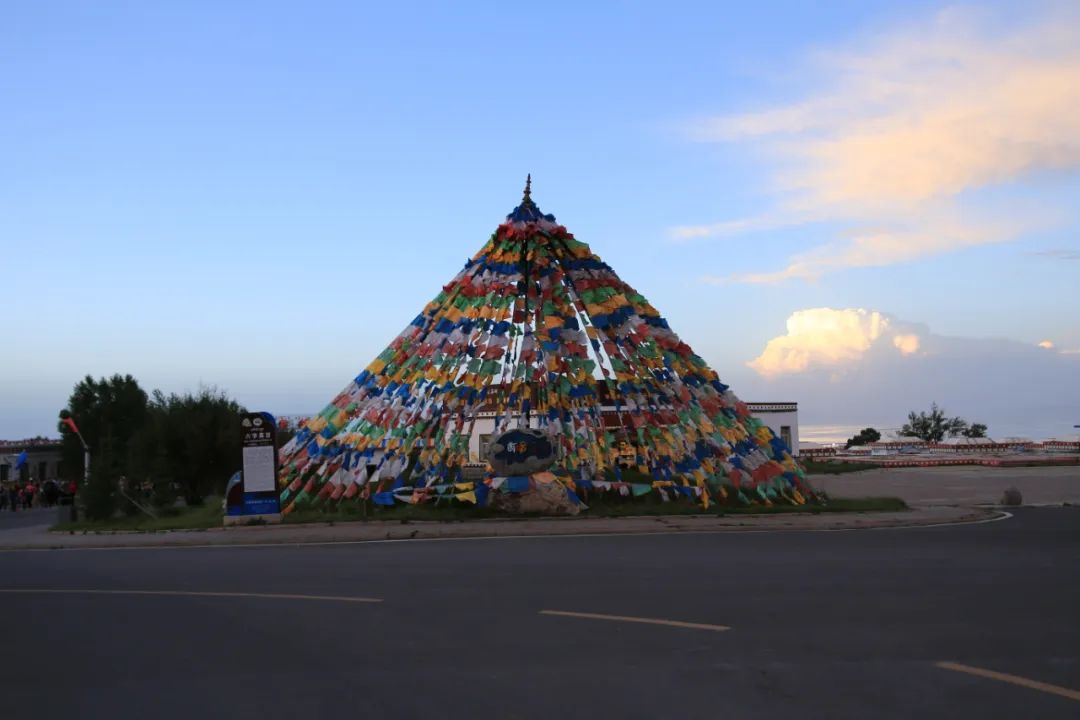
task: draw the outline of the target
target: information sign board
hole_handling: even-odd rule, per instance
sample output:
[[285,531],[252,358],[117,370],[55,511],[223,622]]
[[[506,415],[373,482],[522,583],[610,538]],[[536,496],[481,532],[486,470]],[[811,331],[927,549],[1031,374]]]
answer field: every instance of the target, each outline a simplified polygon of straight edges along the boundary
[[238,505],[234,504],[227,507],[227,515],[263,515],[280,513],[280,504],[277,483],[277,444],[275,419],[268,413],[246,413],[242,418],[242,467],[243,503]]

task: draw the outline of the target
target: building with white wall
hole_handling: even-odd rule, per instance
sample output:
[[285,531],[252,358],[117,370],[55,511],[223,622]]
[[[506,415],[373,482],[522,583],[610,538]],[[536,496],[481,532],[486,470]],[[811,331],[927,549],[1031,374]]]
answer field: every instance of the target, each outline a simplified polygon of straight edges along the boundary
[[[792,449],[792,455],[799,456],[799,428],[797,402],[748,402],[747,405],[753,415],[766,425]],[[481,411],[476,416],[469,442],[469,461],[473,463],[483,463],[487,461],[488,449],[495,436],[495,412]],[[620,427],[618,415],[614,405],[605,405],[601,407],[604,413],[607,426],[612,429]],[[302,416],[279,416],[279,419],[285,419],[294,426],[306,418]]]
[[[797,402],[766,402],[762,403],[748,402],[747,405],[751,413],[771,429],[775,435],[783,439],[792,450],[793,456],[798,456],[798,445],[799,431]],[[469,455],[471,461],[484,462],[487,458],[487,449],[494,437],[495,423],[495,412],[479,412],[470,438]],[[602,406],[606,419],[609,415],[612,420],[611,427],[619,427],[618,416],[614,406]]]
[[[0,483],[19,482],[39,482],[58,479],[61,475],[61,443],[59,439],[36,438],[12,441],[0,440]],[[26,462],[17,468],[19,455],[25,451],[27,455]]]
[[753,415],[765,424],[791,448],[792,455],[799,456],[799,436],[798,407],[796,402],[746,402]]

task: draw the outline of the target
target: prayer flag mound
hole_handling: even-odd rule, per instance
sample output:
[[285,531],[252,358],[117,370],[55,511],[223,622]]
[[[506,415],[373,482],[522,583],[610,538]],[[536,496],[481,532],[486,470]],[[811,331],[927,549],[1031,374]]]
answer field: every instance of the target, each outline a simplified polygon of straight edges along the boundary
[[[282,449],[279,481],[285,510],[370,500],[378,505],[428,502],[488,505],[492,492],[552,497],[551,483],[557,483],[567,503],[554,503],[551,512],[575,512],[587,492],[615,493],[622,497],[733,504],[814,502],[803,472],[784,443],[763,425],[645,299],[592,251],[533,203],[529,182],[522,201],[464,267],[411,322],[322,412],[308,420]],[[479,457],[478,422],[491,429],[490,457]],[[494,502],[503,507],[535,504]]]

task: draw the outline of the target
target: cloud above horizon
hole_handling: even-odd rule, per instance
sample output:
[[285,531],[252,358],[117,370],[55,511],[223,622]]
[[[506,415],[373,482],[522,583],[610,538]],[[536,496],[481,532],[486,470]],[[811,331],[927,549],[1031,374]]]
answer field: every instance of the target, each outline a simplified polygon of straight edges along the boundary
[[763,153],[778,198],[774,208],[763,215],[671,229],[675,240],[725,236],[810,223],[830,223],[840,228],[835,240],[791,257],[782,270],[727,276],[722,281],[766,283],[796,278],[811,280],[843,268],[889,265],[972,246],[1007,241],[1053,222],[1068,208],[1024,206],[1017,202],[1003,208],[979,201],[979,189],[1024,182],[1035,175],[1080,169],[1080,49],[1080,23],[1049,16],[1020,29],[993,30],[968,11],[952,9],[937,14],[929,24],[871,38],[851,48],[818,55],[812,64],[818,74],[818,91],[797,102],[748,113],[706,118],[694,123],[691,133],[696,141],[751,143]]
[[891,348],[901,356],[913,355],[919,351],[927,331],[924,327],[898,321],[891,316],[878,311],[859,308],[834,309],[825,307],[795,311],[787,320],[785,334],[769,340],[761,354],[746,364],[766,379],[786,374],[795,374],[817,369],[837,370],[858,362],[873,348],[880,349]]
[[758,356],[746,363],[759,379],[747,388],[760,395],[797,399],[809,417],[838,416],[869,421],[892,418],[899,423],[909,410],[938,402],[961,413],[1005,427],[1020,418],[1040,418],[1070,427],[1080,419],[1074,415],[1080,403],[1080,386],[1074,381],[1080,374],[1080,354],[1045,341],[1038,344],[998,338],[970,338],[939,335],[924,323],[913,322],[873,309],[820,307],[795,311],[788,317],[784,333],[769,340]]
[[802,372],[814,367],[836,367],[858,360],[873,344],[889,330],[890,318],[878,312],[861,309],[847,309],[815,308],[794,312],[786,322],[787,334],[771,339],[761,354],[747,364],[763,377]]
[[[785,333],[769,340],[760,355],[745,364],[766,379],[818,370],[830,371],[834,380],[843,376],[836,373],[855,367],[868,358],[892,355],[898,358],[939,355],[949,346],[959,343],[977,343],[983,340],[964,338],[950,338],[933,334],[926,324],[906,321],[884,312],[860,308],[838,308],[820,307],[794,311],[787,319]],[[986,342],[1005,342],[1027,350],[1033,354],[1070,355],[1076,352],[1066,349],[1059,350],[1053,340],[1045,339],[1031,347],[1015,341],[990,340]]]

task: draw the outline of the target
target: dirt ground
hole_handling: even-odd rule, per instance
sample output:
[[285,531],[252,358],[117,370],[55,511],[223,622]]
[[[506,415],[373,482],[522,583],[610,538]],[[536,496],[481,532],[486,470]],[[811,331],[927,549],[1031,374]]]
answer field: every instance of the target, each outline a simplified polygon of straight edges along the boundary
[[838,475],[811,475],[810,480],[819,489],[838,497],[899,496],[912,506],[997,504],[1005,488],[1012,486],[1020,490],[1025,505],[1080,504],[1080,466],[1028,468],[1000,468],[973,466],[878,469]]

